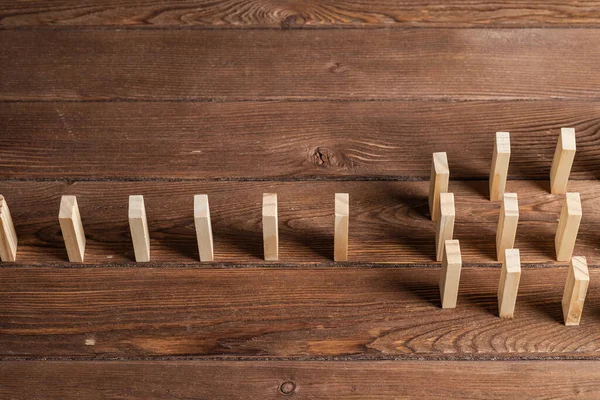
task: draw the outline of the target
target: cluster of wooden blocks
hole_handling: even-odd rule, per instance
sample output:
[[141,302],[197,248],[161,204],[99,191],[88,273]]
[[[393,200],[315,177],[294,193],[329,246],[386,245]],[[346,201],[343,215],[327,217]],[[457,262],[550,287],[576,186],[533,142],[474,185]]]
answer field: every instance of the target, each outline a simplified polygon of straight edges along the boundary
[[[572,255],[582,215],[579,193],[566,193],[569,176],[575,153],[575,131],[570,128],[563,128],[559,138],[550,173],[551,193],[566,195],[555,238],[557,261],[571,261],[563,298],[563,311],[566,325],[575,325],[579,323],[589,281],[589,276],[585,258]],[[514,248],[519,215],[518,194],[505,192],[510,156],[510,136],[508,132],[497,132],[493,153],[489,184],[491,201],[502,201],[496,237],[497,258],[502,264],[498,295],[499,316],[503,318],[513,317],[514,313],[521,271],[519,250]],[[446,152],[433,153],[430,182],[429,207],[432,220],[436,222],[436,260],[442,262],[440,289],[443,309],[456,307],[462,263],[459,240],[453,239],[455,216],[454,194],[448,192],[449,178],[449,168]],[[86,240],[75,196],[63,196],[60,203],[59,221],[69,260],[73,262],[83,262]],[[150,260],[150,242],[143,195],[129,196],[129,221],[136,262],[146,262]],[[214,261],[213,240],[208,195],[194,195],[194,217],[200,261]],[[278,260],[279,253],[277,193],[264,193],[262,211],[264,256],[265,260]],[[334,241],[334,261],[348,261],[349,193],[336,193],[335,198]],[[17,237],[6,201],[0,195],[0,255],[3,261],[16,261]]]
[[[570,261],[562,302],[565,325],[578,325],[580,320],[589,282],[589,274],[585,257],[572,255],[582,215],[581,203],[579,193],[566,193],[567,185],[576,150],[575,131],[571,128],[562,128],[553,159],[550,176],[551,193],[565,195],[555,238],[556,255],[557,261]],[[508,132],[497,132],[492,158],[489,183],[491,201],[502,201],[496,237],[497,259],[502,263],[502,267],[498,291],[498,308],[500,318],[513,318],[521,272],[520,253],[514,246],[519,216],[519,210],[517,194],[505,192],[510,156],[510,136]],[[453,239],[455,211],[453,194],[448,192],[449,176],[449,168],[446,152],[433,153],[433,158],[430,182],[429,207],[432,220],[437,222],[436,231],[436,260],[442,262],[442,273],[440,281],[440,290],[443,308],[452,308],[456,307],[461,268],[462,264],[459,241]]]

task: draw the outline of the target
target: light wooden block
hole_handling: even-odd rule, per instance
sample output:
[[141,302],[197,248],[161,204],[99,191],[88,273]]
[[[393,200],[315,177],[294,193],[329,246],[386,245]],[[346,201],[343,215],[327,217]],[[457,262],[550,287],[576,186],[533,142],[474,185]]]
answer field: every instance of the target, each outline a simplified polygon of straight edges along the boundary
[[509,132],[497,132],[495,140],[489,179],[490,201],[497,201],[501,200],[505,191],[509,165],[511,149],[510,142],[510,136]]
[[135,258],[137,262],[146,262],[150,261],[150,245],[148,227],[145,208],[144,199],[142,195],[131,195],[129,198],[129,203],[128,216],[133,247],[134,247]]
[[561,212],[557,230],[555,238],[555,242],[557,261],[569,261],[572,256],[582,216],[582,208],[579,193],[574,192],[565,194],[565,200]]
[[70,262],[83,262],[85,250],[86,241],[78,207],[77,201],[75,196],[62,196],[61,201],[59,215],[59,221],[68,256]]
[[440,193],[440,198],[438,206],[439,217],[437,221],[436,232],[436,261],[442,261],[445,242],[447,240],[451,240],[453,236],[455,218],[454,193]]
[[0,194],[0,257],[2,261],[9,262],[13,262],[16,260],[16,256],[18,240],[8,205],[4,197]]
[[214,261],[213,235],[212,230],[208,196],[204,194],[194,196],[194,218],[199,255],[201,261]]
[[519,210],[517,194],[515,193],[504,193],[500,212],[499,221],[497,229],[496,240],[497,259],[501,262],[504,261],[505,250],[513,248],[514,246],[519,216]]
[[498,302],[499,316],[502,318],[513,318],[515,309],[516,301],[521,273],[520,253],[518,249],[506,249],[504,260],[502,267],[498,293]]
[[334,261],[348,261],[348,245],[349,223],[349,194],[345,193],[335,193],[335,210],[334,233]]
[[588,288],[589,284],[589,273],[585,257],[578,256],[572,257],[571,262],[569,267],[562,300],[562,307],[565,325],[579,325]]
[[576,150],[576,143],[575,130],[572,128],[562,128],[557,144],[551,168],[550,177],[550,181],[551,193],[556,194],[565,194],[567,191],[567,186]]
[[278,260],[278,223],[277,200],[277,193],[265,193],[263,196],[263,207],[262,211],[263,231],[264,256],[265,260]]
[[459,241],[457,240],[446,240],[444,246],[444,251],[442,263],[441,275],[439,285],[442,308],[455,308],[456,306],[460,279],[462,264]]
[[449,170],[447,156],[445,152],[433,153],[432,165],[430,179],[429,202],[429,209],[432,221],[438,221],[439,201],[439,197],[440,193],[448,192],[449,178]]

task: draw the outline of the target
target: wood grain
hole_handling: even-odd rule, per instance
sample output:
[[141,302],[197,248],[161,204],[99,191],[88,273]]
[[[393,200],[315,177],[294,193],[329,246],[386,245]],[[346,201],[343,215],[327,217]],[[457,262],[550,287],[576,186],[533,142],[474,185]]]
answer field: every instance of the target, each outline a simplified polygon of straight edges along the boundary
[[97,399],[116,398],[126,400],[235,399],[282,399],[284,393],[299,399],[394,399],[437,400],[441,398],[507,400],[518,398],[539,399],[597,399],[600,389],[596,371],[597,363],[588,361],[506,362],[430,362],[416,361],[394,362],[209,362],[193,361],[139,362],[0,362],[0,396],[14,400],[47,399]]
[[[334,193],[349,193],[352,203],[350,213],[349,262],[428,263],[435,261],[435,224],[428,216],[428,182],[80,182],[72,183],[50,182],[2,182],[0,192],[9,203],[19,241],[16,263],[66,264],[67,257],[56,216],[62,194],[76,195],[86,236],[86,263],[129,263],[135,260],[128,223],[128,196],[133,193],[144,196],[152,251],[152,260],[175,265],[191,263],[199,266],[193,215],[193,194],[206,193],[210,199],[215,261],[223,263],[250,264],[264,264],[262,243],[261,208],[262,193],[279,193],[279,263],[329,263],[333,258]],[[456,214],[454,238],[460,240],[463,262],[468,263],[493,263],[497,265],[495,239],[501,204],[488,201],[487,181],[451,181],[449,190],[455,194]],[[563,201],[563,196],[549,194],[549,182],[509,181],[507,190],[520,194],[520,217],[515,246],[521,250],[523,263],[555,263],[554,239]],[[597,250],[600,239],[600,181],[571,181],[570,190],[579,192],[582,200],[583,216],[574,254],[586,257],[591,265],[600,264],[600,255]]]
[[496,298],[501,269],[494,267],[464,267],[462,273],[456,309],[441,309],[438,284],[441,270],[433,267],[292,269],[104,268],[100,265],[89,268],[0,268],[0,357],[5,359],[50,357],[91,358],[95,359],[176,356],[229,359],[243,357],[263,359],[282,358],[407,359],[497,359],[532,358],[597,359],[600,349],[600,269],[590,269],[590,285],[580,327],[564,326],[561,303],[568,267],[523,268],[514,320],[499,319]]
[[64,26],[80,27],[87,26],[143,27],[184,27],[191,26],[213,28],[289,28],[308,27],[312,28],[377,27],[547,27],[561,26],[571,27],[600,25],[600,3],[596,1],[581,2],[565,0],[549,2],[543,1],[510,0],[492,4],[482,1],[453,0],[449,1],[419,1],[397,0],[357,1],[348,0],[336,1],[317,0],[298,2],[286,2],[271,0],[218,0],[172,1],[94,0],[77,1],[71,0],[22,2],[15,0],[6,0],[0,4],[0,27],[6,28],[51,26],[55,27]]
[[600,30],[594,29],[428,29],[374,30],[367,35],[361,30],[332,30],[318,31],[296,30],[83,30],[76,33],[63,30],[0,30],[1,100],[188,100],[201,101],[281,99],[327,100],[463,100],[600,99]]
[[0,108],[0,154],[0,179],[247,179],[317,179],[332,178],[355,179],[429,179],[432,152],[447,151],[452,179],[488,179],[490,169],[495,132],[500,129],[510,130],[512,150],[508,179],[548,179],[560,127],[572,125],[576,130],[578,148],[570,179],[600,179],[600,102],[577,101],[489,102],[325,102],[158,103],[153,102],[115,103],[92,102],[4,103]]

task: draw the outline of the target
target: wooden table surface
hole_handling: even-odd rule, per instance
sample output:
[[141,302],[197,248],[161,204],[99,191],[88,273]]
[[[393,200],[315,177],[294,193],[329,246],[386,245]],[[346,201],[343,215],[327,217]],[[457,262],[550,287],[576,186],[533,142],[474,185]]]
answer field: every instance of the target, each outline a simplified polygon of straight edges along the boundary
[[[314,0],[301,2],[266,0],[56,0],[5,0],[0,3],[0,191],[10,206],[19,240],[17,263],[0,263],[0,399],[331,399],[600,399],[600,1],[500,1]],[[591,282],[580,326],[564,326],[560,302],[568,269],[555,260],[554,239],[563,196],[550,194],[548,176],[560,127],[575,127],[578,147],[568,189],[582,194],[583,219],[574,254],[588,257]],[[507,191],[519,193],[520,221],[515,245],[521,251],[523,271],[514,320],[498,319],[496,294],[501,270],[495,258],[495,234],[500,204],[488,201],[488,178],[495,131],[511,131],[512,152]],[[447,151],[456,209],[455,238],[460,241],[464,264],[457,309],[440,309],[439,263],[435,262],[435,224],[429,219],[427,199],[432,152]],[[76,194],[87,238],[86,262],[69,264],[58,221],[60,196]],[[135,264],[127,218],[127,196],[141,194],[146,198],[152,262]],[[262,260],[261,201],[265,192],[279,193],[280,259],[274,263]],[[193,194],[209,195],[215,242],[215,263],[199,263],[193,216]],[[333,263],[333,210],[336,191],[350,194],[349,262]]]

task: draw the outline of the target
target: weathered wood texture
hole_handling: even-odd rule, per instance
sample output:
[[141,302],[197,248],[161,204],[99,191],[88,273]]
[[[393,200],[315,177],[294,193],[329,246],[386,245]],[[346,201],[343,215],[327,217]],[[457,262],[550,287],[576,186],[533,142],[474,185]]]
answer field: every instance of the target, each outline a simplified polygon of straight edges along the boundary
[[374,30],[367,35],[362,30],[284,31],[260,30],[85,30],[75,33],[62,30],[0,30],[0,64],[3,68],[0,83],[0,100],[199,100],[320,99],[339,100],[368,99],[372,100],[409,99],[431,100],[600,99],[600,30],[594,29],[497,29],[440,29],[422,30]]
[[47,26],[111,26],[134,27],[172,27],[191,26],[215,28],[268,28],[387,27],[488,27],[507,26],[511,27],[600,26],[600,2],[563,0],[550,2],[539,0],[511,0],[492,4],[482,1],[453,0],[449,1],[421,1],[399,0],[359,1],[346,0],[333,2],[324,0],[296,2],[265,0],[168,1],[98,0],[27,1],[7,0],[0,5],[0,28]]
[[[313,263],[330,262],[333,258],[334,193],[338,192],[349,193],[352,203],[350,215],[349,262],[428,263],[435,260],[435,224],[428,216],[428,182],[115,182],[2,182],[0,192],[10,202],[13,219],[19,240],[17,263],[67,263],[66,253],[56,215],[62,194],[77,195],[87,242],[85,261],[89,263],[133,262],[134,257],[127,217],[128,197],[132,193],[144,195],[147,212],[153,261],[175,264],[199,262],[193,216],[193,195],[200,192],[210,196],[215,258],[216,262],[263,263],[261,216],[262,193],[278,193],[280,238],[279,263]],[[508,181],[507,190],[520,194],[520,218],[515,247],[521,249],[523,263],[555,263],[554,239],[563,201],[563,196],[549,194],[547,181]],[[450,190],[455,194],[456,220],[453,238],[460,240],[464,263],[496,263],[495,237],[501,204],[488,201],[487,181],[450,181]],[[569,189],[581,193],[583,216],[574,254],[586,256],[590,265],[600,264],[600,255],[597,250],[600,239],[600,181],[572,181]]]
[[97,268],[0,268],[0,358],[62,357],[87,358],[178,356],[216,357],[331,357],[368,358],[487,359],[491,357],[510,358],[597,358],[600,351],[600,269],[590,269],[590,287],[579,328],[563,325],[561,301],[568,267],[523,268],[514,320],[499,319],[496,298],[501,269],[488,267],[463,267],[456,309],[441,309],[439,286],[440,268],[415,267],[399,268],[259,269],[135,268]]
[[500,129],[510,130],[512,150],[509,179],[548,179],[560,127],[573,126],[576,130],[578,149],[570,179],[600,179],[600,102],[510,101],[499,103],[477,102],[327,102],[135,103],[4,103],[0,110],[0,161],[0,179],[102,179],[153,178],[186,179],[251,178],[255,179],[374,178],[429,179],[432,152],[447,151],[452,179],[487,179],[489,175],[495,132]]
[[97,399],[116,398],[126,400],[237,399],[284,399],[282,391],[298,399],[368,399],[393,400],[400,399],[437,400],[441,398],[507,400],[519,398],[536,399],[583,399],[596,400],[600,389],[595,362],[550,361],[546,362],[425,362],[421,361],[383,362],[215,362],[189,361],[137,362],[0,362],[0,396],[16,400],[47,399]]

